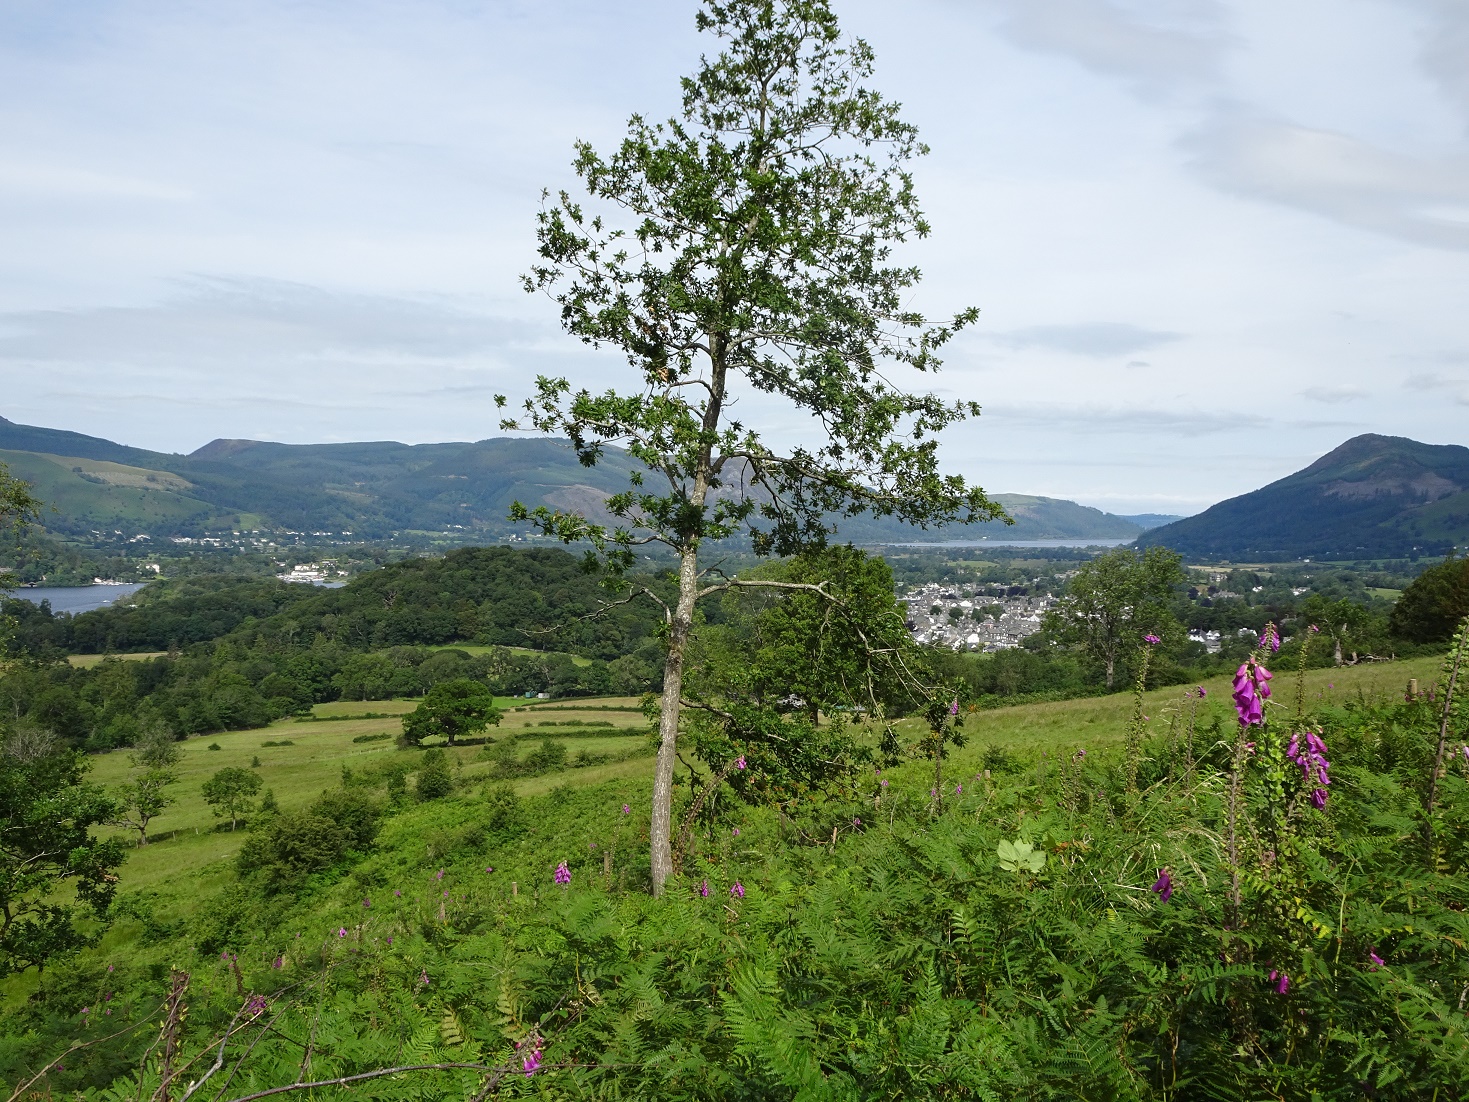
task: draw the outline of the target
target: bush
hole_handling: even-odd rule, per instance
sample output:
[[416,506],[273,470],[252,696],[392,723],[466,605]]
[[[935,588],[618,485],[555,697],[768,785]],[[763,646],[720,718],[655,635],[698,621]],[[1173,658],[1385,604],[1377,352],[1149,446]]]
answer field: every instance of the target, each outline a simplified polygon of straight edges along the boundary
[[453,791],[454,783],[446,753],[436,747],[425,752],[415,783],[415,792],[420,802],[442,798],[449,795]]
[[1469,558],[1449,560],[1425,571],[1403,591],[1391,615],[1390,628],[1394,636],[1418,643],[1446,642],[1453,634],[1457,623],[1469,613]]

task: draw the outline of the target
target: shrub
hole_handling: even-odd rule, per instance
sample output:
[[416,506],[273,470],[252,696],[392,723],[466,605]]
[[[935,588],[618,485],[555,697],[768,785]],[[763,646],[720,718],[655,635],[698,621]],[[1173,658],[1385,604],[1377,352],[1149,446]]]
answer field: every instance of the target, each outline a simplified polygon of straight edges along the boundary
[[447,757],[444,751],[436,747],[425,752],[415,783],[415,793],[421,802],[445,797],[453,791],[454,783]]

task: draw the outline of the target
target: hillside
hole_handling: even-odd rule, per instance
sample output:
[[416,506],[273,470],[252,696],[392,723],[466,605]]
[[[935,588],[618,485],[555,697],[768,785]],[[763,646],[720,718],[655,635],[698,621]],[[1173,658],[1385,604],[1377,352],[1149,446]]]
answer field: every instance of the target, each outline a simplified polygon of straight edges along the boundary
[[1250,493],[1217,504],[1202,513],[1146,532],[1137,542],[1142,546],[1163,545],[1190,555],[1243,559],[1277,560],[1304,557],[1369,557],[1443,554],[1454,546],[1469,543],[1469,448],[1456,445],[1431,445],[1404,438],[1365,433],[1348,441],[1299,472]]
[[[480,441],[410,445],[390,441],[300,445],[248,440],[216,440],[187,455],[146,451],[71,432],[16,424],[0,417],[0,462],[34,485],[38,495],[56,510],[44,523],[63,533],[84,534],[95,529],[161,537],[250,528],[345,532],[370,540],[405,531],[460,531],[491,540],[518,530],[505,520],[512,500],[597,514],[606,496],[626,487],[632,460],[611,448],[596,467],[581,467],[567,443],[548,439],[495,438]],[[859,518],[842,523],[843,537],[869,543],[941,540],[985,535],[995,539],[1132,538],[1147,525],[1054,498],[998,494],[1016,524],[922,530],[891,522]]]

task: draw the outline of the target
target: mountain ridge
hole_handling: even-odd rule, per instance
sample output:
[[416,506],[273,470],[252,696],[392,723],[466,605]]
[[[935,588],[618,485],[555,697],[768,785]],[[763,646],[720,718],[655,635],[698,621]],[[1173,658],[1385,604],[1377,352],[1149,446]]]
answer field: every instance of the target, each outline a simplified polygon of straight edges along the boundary
[[1427,444],[1407,438],[1368,433],[1349,439],[1299,471],[1246,494],[1220,502],[1201,513],[1146,532],[1137,540],[1140,546],[1162,545],[1190,555],[1269,559],[1334,556],[1359,558],[1441,554],[1469,542],[1469,446]]
[[[581,466],[567,441],[495,437],[473,442],[406,444],[392,441],[304,444],[229,438],[215,439],[187,454],[149,451],[70,431],[22,425],[0,417],[0,460],[36,486],[36,493],[59,510],[46,522],[59,530],[79,534],[95,529],[153,536],[198,535],[227,528],[346,532],[371,540],[404,531],[465,532],[493,540],[523,529],[505,520],[513,501],[598,514],[606,497],[625,488],[634,463],[625,452],[610,448],[595,467]],[[1035,495],[995,494],[1017,522],[921,529],[880,518],[862,517],[839,521],[839,537],[865,543],[927,542],[980,535],[998,539],[1092,538],[1129,539],[1141,534],[1143,525],[1072,501]]]

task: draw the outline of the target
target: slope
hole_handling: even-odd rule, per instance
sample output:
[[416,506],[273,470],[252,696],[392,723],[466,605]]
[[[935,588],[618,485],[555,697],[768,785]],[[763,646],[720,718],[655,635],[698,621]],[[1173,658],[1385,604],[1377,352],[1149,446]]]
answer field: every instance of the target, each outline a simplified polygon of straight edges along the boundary
[[1350,439],[1303,470],[1253,492],[1219,503],[1202,513],[1146,532],[1137,542],[1142,546],[1163,545],[1190,555],[1273,560],[1306,557],[1372,557],[1443,553],[1456,544],[1469,543],[1469,448],[1456,445],[1430,445],[1405,438],[1366,434]]

